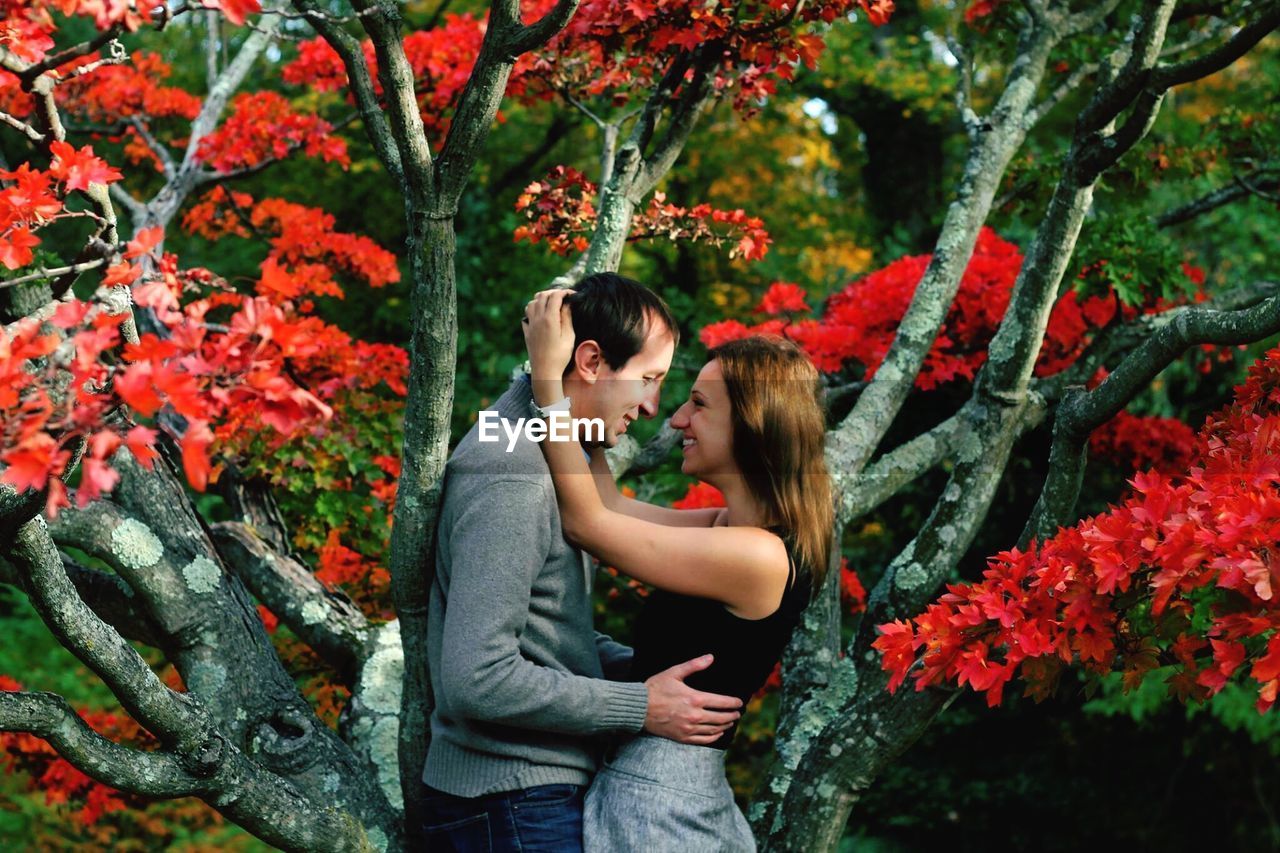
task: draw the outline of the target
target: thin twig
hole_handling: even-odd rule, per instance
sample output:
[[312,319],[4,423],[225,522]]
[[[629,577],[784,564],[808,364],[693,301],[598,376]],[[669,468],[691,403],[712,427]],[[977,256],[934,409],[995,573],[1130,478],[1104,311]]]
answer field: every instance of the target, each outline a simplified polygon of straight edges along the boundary
[[45,136],[38,131],[33,127],[20,120],[6,112],[0,111],[0,122],[7,124],[23,133],[29,139],[33,142],[38,144],[45,140]]
[[69,274],[78,274],[102,266],[107,261],[104,257],[95,260],[51,269],[43,269],[17,278],[0,281],[0,288],[7,288],[31,281],[57,277]]

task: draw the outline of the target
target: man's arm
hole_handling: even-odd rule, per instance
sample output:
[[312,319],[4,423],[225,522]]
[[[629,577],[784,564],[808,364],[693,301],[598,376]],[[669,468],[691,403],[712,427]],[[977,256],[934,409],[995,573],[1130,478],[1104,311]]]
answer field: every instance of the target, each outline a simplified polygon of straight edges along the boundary
[[[551,544],[551,519],[527,510],[544,502],[546,486],[534,480],[494,480],[474,495],[451,527],[449,542],[453,568],[444,623],[440,673],[442,695],[435,697],[444,709],[464,717],[537,730],[586,735],[611,730],[646,732],[692,744],[712,744],[740,715],[740,699],[697,691],[683,683],[688,676],[712,664],[710,655],[675,666],[640,683],[610,681],[579,676],[535,664],[520,653],[518,640],[527,618],[533,580],[544,563]],[[502,528],[494,528],[496,517],[506,522]]]
[[645,722],[649,693],[644,684],[615,682],[575,675],[533,663],[520,654],[519,639],[527,621],[532,585],[551,547],[551,517],[535,510],[548,504],[547,486],[532,479],[494,479],[473,495],[450,529],[449,546],[452,569],[443,635],[440,701],[447,709],[464,717],[532,729],[583,735],[611,730],[638,731]]
[[629,678],[634,651],[632,648],[616,641],[607,635],[598,631],[595,634],[597,651],[605,679],[613,681],[624,681]]

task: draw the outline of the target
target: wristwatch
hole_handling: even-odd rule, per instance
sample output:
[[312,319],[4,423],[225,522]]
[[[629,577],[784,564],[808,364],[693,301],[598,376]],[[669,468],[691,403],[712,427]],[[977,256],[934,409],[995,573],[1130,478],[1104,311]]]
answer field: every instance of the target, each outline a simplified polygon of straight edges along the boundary
[[569,412],[571,405],[571,398],[567,396],[545,407],[539,406],[534,400],[530,399],[530,409],[534,417],[543,420],[551,420],[552,413],[559,411]]

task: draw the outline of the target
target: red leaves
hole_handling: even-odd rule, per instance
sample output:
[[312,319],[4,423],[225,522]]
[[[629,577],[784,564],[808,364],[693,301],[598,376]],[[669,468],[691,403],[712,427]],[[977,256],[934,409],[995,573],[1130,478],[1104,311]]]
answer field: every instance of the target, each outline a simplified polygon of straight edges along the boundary
[[201,492],[205,491],[211,472],[209,456],[209,448],[213,440],[213,435],[206,424],[198,422],[189,425],[181,441],[181,447],[184,470],[188,480],[194,489]]
[[250,14],[256,14],[262,12],[259,0],[200,0],[202,6],[206,8],[220,10],[230,22],[238,26],[243,25]]
[[134,260],[144,255],[150,254],[164,239],[164,229],[160,226],[153,226],[139,231],[133,240],[128,242],[123,256],[128,260]]
[[673,503],[672,507],[676,509],[693,509],[721,507],[725,506],[723,494],[714,486],[699,481],[690,485],[684,497]]
[[342,296],[342,290],[334,278],[334,272],[344,271],[372,287],[381,287],[401,280],[395,255],[383,249],[367,237],[336,231],[334,217],[320,209],[301,205],[273,197],[256,203],[251,196],[218,187],[208,193],[184,215],[183,228],[214,241],[230,234],[249,236],[249,226],[267,237],[271,246],[257,291],[274,302],[310,295]]
[[880,635],[871,645],[882,655],[882,668],[891,674],[887,687],[890,692],[895,692],[906,678],[910,667],[915,663],[916,651],[921,644],[916,642],[913,625],[910,621],[897,620],[876,627]]
[[[860,368],[863,378],[872,378],[886,356],[930,259],[930,255],[903,257],[855,281],[829,298],[821,318],[791,317],[788,322],[750,327],[732,319],[707,326],[700,336],[708,346],[738,337],[767,332],[781,334],[801,345],[821,372],[837,372],[847,367]],[[991,228],[982,228],[943,327],[927,355],[915,382],[917,388],[928,391],[957,380],[971,381],[986,359],[987,348],[1005,313],[1023,258],[1016,246],[1000,238]],[[1040,377],[1057,373],[1074,363],[1098,330],[1113,319],[1117,306],[1113,294],[1082,299],[1070,290],[1053,306],[1035,371]],[[792,284],[774,283],[754,311],[774,314],[807,312],[803,290]],[[1177,463],[1176,441],[1185,438],[1186,430],[1165,436],[1175,440],[1167,447],[1148,443],[1144,448],[1167,459],[1170,466]],[[1119,445],[1145,463],[1130,434]],[[1158,302],[1147,309],[1155,312],[1172,306]]]
[[123,174],[94,155],[92,147],[87,145],[78,150],[66,142],[55,141],[50,144],[50,151],[55,155],[48,172],[56,179],[63,182],[67,191],[79,190],[87,191],[91,183],[108,184],[122,179]]
[[0,236],[0,263],[11,270],[17,269],[30,263],[34,257],[31,250],[41,242],[26,226],[18,226]]
[[[594,230],[596,213],[593,203],[598,187],[572,167],[556,166],[543,180],[529,184],[516,201],[516,210],[524,212],[530,224],[517,227],[514,232],[515,241],[526,240],[534,244],[545,241],[553,252],[563,255],[585,251],[589,245],[588,235]],[[715,209],[705,203],[689,208],[668,203],[663,192],[655,192],[646,210],[633,217],[628,240],[663,238],[674,241],[707,242],[718,247],[729,244],[729,258],[741,257],[747,260],[763,260],[772,241],[761,219],[748,216],[741,208],[731,211]]]
[[[0,732],[0,767],[8,771],[25,771],[32,778],[32,785],[44,789],[46,804],[75,803],[78,807],[74,816],[80,824],[87,826],[97,823],[105,814],[131,807],[142,808],[145,800],[118,791],[95,781],[75,768],[44,741],[29,734]],[[94,710],[79,710],[79,715],[93,730],[113,741],[147,751],[153,750],[158,745],[153,737],[126,715]],[[0,690],[18,691],[22,689],[18,682],[0,674]]]
[[[201,99],[179,88],[162,85],[171,76],[172,68],[158,55],[144,50],[131,53],[130,63],[105,65],[59,84],[58,89],[66,109],[81,120],[108,124],[138,118],[149,124],[165,118],[192,120],[199,114]],[[144,153],[149,144],[139,139],[130,127],[130,136]],[[131,158],[132,162],[156,158],[153,153]],[[89,56],[82,61],[89,62],[95,57]]]
[[[158,264],[159,278],[142,286],[171,332],[167,341],[145,334],[137,344],[119,347],[119,316],[89,313],[88,306],[74,302],[61,306],[50,322],[72,332],[76,394],[55,406],[44,392],[52,366],[31,373],[22,366],[58,346],[57,335],[41,335],[37,323],[18,324],[13,338],[0,336],[0,403],[6,480],[21,489],[49,487],[47,509],[51,514],[68,500],[58,477],[65,476],[73,442],[85,436],[90,446],[82,461],[77,502],[82,505],[113,488],[118,478],[107,462],[122,441],[147,466],[155,456],[155,434],[149,427],[123,424],[100,428],[104,415],[123,403],[135,416],[152,417],[166,406],[188,421],[181,442],[183,464],[191,485],[201,491],[217,473],[211,457],[216,445],[233,456],[267,436],[267,443],[326,422],[334,412],[326,399],[348,389],[370,390],[385,383],[393,394],[404,394],[408,355],[398,347],[357,342],[334,327],[304,315],[289,301],[219,292],[181,307],[176,296],[184,292],[183,278],[209,281],[206,273],[179,273],[168,255]],[[325,232],[333,220],[308,209],[276,201],[257,206],[253,214],[261,228],[278,216],[284,221],[274,250],[283,258],[320,250],[382,282],[398,275],[393,257],[362,237]],[[155,229],[139,234],[126,251],[135,258],[154,250],[162,235]],[[138,269],[125,261],[113,268],[109,278],[126,287]],[[204,321],[210,310],[232,310],[213,332]],[[102,354],[120,348],[123,359],[107,366]],[[308,245],[312,236],[322,245]]]
[[840,568],[840,576],[841,598],[849,613],[856,614],[866,610],[866,592],[859,578],[854,570],[849,567],[846,559],[842,558]]
[[953,586],[919,617],[882,627],[877,643],[893,690],[912,672],[918,689],[947,679],[987,691],[989,701],[998,701],[1003,681],[1020,672],[1029,694],[1044,697],[1060,669],[1046,658],[1101,672],[1120,669],[1130,689],[1158,666],[1170,667],[1169,692],[1184,700],[1206,698],[1246,671],[1257,686],[1260,711],[1274,703],[1280,679],[1280,610],[1272,586],[1280,581],[1280,568],[1272,556],[1280,534],[1280,466],[1275,463],[1280,420],[1280,348],[1253,366],[1234,403],[1209,418],[1196,438],[1191,456],[1179,474],[1135,474],[1132,494],[1108,512],[1082,521],[1028,552],[1008,551],[992,558],[981,582]]
[[28,489],[43,489],[49,478],[51,471],[61,471],[70,457],[69,451],[60,449],[56,441],[47,434],[37,433],[21,445],[7,449],[0,458],[7,467],[0,476],[0,482],[4,482],[21,491]]
[[[535,56],[521,58],[515,68],[531,70],[514,89],[516,94],[568,94],[580,101],[597,98],[616,107],[648,94],[676,59],[713,41],[720,49],[719,63],[711,70],[713,84],[718,92],[731,92],[735,108],[745,113],[755,110],[760,100],[776,92],[777,80],[790,80],[801,63],[813,68],[823,48],[824,26],[860,7],[875,26],[885,23],[894,9],[891,0],[826,0],[812,3],[784,3],[773,0],[728,4],[687,3],[680,0],[584,0],[566,28]],[[547,13],[555,0],[538,0],[524,5],[526,20]]]
[[795,284],[781,281],[772,283],[754,310],[772,315],[796,312],[807,312],[811,310],[805,302],[806,291]]
[[894,0],[873,0],[869,3],[865,0],[859,0],[859,4],[873,25],[879,27],[887,23],[895,9]]
[[65,214],[63,195],[76,190],[86,190],[91,182],[109,182],[120,179],[120,173],[95,156],[90,145],[78,151],[65,142],[56,141],[50,146],[55,156],[48,170],[35,170],[26,162],[13,171],[0,170],[0,180],[13,182],[0,188],[0,261],[9,269],[17,269],[31,263],[34,257],[32,250],[42,241],[34,232]]
[[[443,15],[443,23],[433,28],[411,32],[403,39],[405,55],[413,72],[421,117],[428,132],[442,139],[448,130],[453,110],[470,76],[487,28],[487,18],[477,18],[472,13]],[[321,92],[341,90],[347,87],[346,69],[336,53],[321,37],[300,45],[297,59],[287,64],[282,71],[283,81],[296,85],[304,85]],[[377,95],[383,94],[372,43],[366,40],[360,45]],[[508,82],[508,94],[519,95],[524,93],[523,75],[529,70],[530,60],[517,61]]]
[[338,162],[345,170],[350,163],[345,141],[330,134],[333,126],[317,116],[297,113],[283,96],[273,91],[238,94],[232,101],[230,114],[219,129],[201,139],[197,156],[216,170],[224,173],[256,166],[272,159],[284,159],[295,147],[308,156],[321,158],[326,162]]
[[964,15],[964,19],[967,24],[974,26],[977,21],[990,15],[1002,4],[1003,0],[973,0],[965,10]]

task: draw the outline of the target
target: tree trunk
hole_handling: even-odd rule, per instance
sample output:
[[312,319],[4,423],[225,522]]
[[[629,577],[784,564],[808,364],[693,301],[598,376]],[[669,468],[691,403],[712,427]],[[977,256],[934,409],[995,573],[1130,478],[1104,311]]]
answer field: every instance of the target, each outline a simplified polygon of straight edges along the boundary
[[411,229],[407,241],[412,289],[412,335],[409,347],[411,366],[406,403],[402,466],[391,538],[390,572],[404,655],[405,675],[399,730],[400,777],[404,795],[406,824],[411,836],[420,822],[419,804],[423,795],[421,776],[430,735],[428,724],[432,703],[426,664],[427,608],[434,572],[435,522],[443,485],[442,479],[448,452],[456,357],[457,323],[455,264],[455,237],[452,218],[432,217],[410,204],[406,215]]

